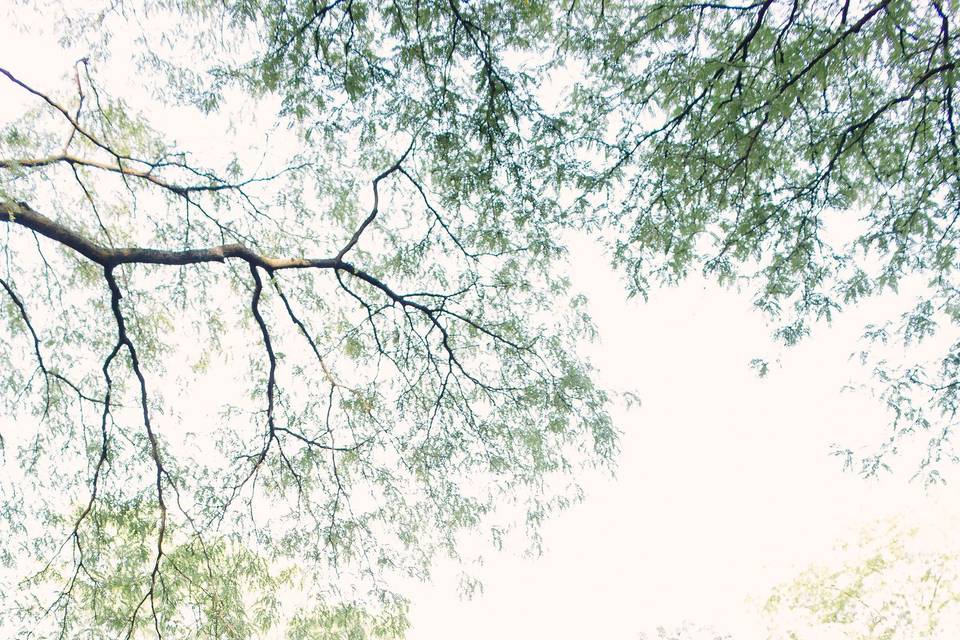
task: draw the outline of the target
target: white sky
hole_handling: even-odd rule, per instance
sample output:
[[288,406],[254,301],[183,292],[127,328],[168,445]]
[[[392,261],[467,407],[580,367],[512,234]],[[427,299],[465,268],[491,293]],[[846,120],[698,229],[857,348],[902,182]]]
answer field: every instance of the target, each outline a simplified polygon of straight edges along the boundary
[[604,380],[612,387],[637,389],[643,406],[616,416],[623,433],[618,478],[591,480],[585,502],[546,524],[546,553],[533,560],[507,554],[492,556],[484,569],[485,592],[471,601],[459,600],[452,570],[415,595],[411,640],[515,638],[570,640],[594,637],[607,640],[636,639],[640,632],[689,620],[735,634],[736,639],[763,637],[758,610],[773,585],[791,579],[800,569],[827,556],[834,545],[876,519],[899,516],[926,527],[943,528],[960,503],[957,483],[926,492],[919,482],[909,482],[911,460],[896,460],[903,474],[876,482],[841,470],[840,459],[829,456],[830,444],[879,443],[886,434],[886,415],[863,393],[841,393],[841,387],[864,371],[847,359],[870,311],[883,311],[884,301],[815,332],[812,339],[780,354],[782,365],[760,380],[747,365],[751,358],[776,348],[761,317],[751,309],[749,297],[693,279],[679,289],[656,291],[649,303],[626,301],[616,275],[605,269],[598,249],[582,243],[575,252],[576,283],[591,293],[592,307],[603,341],[592,350]]
[[[643,405],[615,417],[624,434],[617,478],[586,477],[586,502],[549,521],[544,528],[546,553],[535,560],[514,553],[490,554],[480,573],[486,589],[469,602],[458,598],[455,570],[441,563],[431,584],[413,588],[411,640],[515,638],[561,640],[595,637],[607,640],[636,639],[640,632],[689,620],[734,633],[738,639],[761,637],[756,610],[772,585],[790,579],[797,570],[825,555],[834,542],[874,519],[897,514],[930,527],[946,526],[946,515],[960,506],[960,468],[949,470],[955,483],[930,492],[908,479],[914,460],[896,460],[904,473],[881,481],[864,480],[840,469],[840,460],[828,456],[830,443],[878,443],[886,436],[887,418],[867,396],[839,391],[865,372],[847,359],[865,322],[882,317],[886,301],[844,316],[832,328],[820,327],[809,341],[780,354],[781,363],[762,381],[747,367],[750,358],[777,352],[763,319],[751,309],[749,297],[692,279],[678,289],[654,292],[649,303],[625,300],[624,288],[596,247],[580,241],[573,253],[574,283],[589,295],[602,341],[590,350],[606,386],[637,391]],[[9,35],[0,25],[0,63],[42,87],[53,87],[74,60],[38,38]],[[0,122],[22,109],[8,82],[0,85]]]

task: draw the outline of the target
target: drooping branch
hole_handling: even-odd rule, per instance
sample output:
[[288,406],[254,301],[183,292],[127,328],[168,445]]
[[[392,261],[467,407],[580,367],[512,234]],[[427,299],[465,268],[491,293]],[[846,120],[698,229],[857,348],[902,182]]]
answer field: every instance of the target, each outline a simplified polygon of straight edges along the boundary
[[57,371],[51,369],[42,354],[40,339],[33,325],[23,302],[8,282],[0,277],[0,285],[5,291],[19,312],[22,320],[31,336],[39,370],[44,375],[46,388],[44,416],[49,409],[50,401],[50,391],[49,387],[51,378],[64,384],[71,388],[80,399],[95,403],[99,403],[101,401],[83,392],[77,385]]
[[[278,177],[278,175],[247,179],[241,182],[234,183],[216,179],[204,184],[181,184],[169,181],[155,174],[154,170],[161,166],[161,163],[152,163],[141,160],[133,161],[149,168],[139,169],[120,163],[111,164],[88,158],[83,158],[67,153],[61,154],[42,157],[11,160],[0,160],[0,168],[10,169],[21,168],[40,168],[58,164],[66,164],[73,168],[84,167],[119,174],[125,178],[129,177],[141,179],[179,196],[186,196],[192,193],[205,192],[209,193],[221,191],[236,190],[257,182],[266,182]],[[295,169],[302,167],[291,167]]]
[[271,336],[264,318],[260,310],[259,305],[263,289],[262,280],[255,265],[251,263],[249,267],[255,285],[251,300],[251,311],[260,330],[263,343],[268,359],[269,367],[266,391],[267,403],[266,413],[268,432],[266,441],[256,463],[255,469],[259,467],[266,457],[271,443],[276,439],[276,429],[274,411],[277,386],[276,377],[277,359],[272,344]]
[[[128,626],[127,639],[132,636],[140,609],[148,600],[158,639],[160,638],[159,621],[156,605],[156,586],[161,573],[161,562],[165,554],[164,548],[167,526],[167,507],[163,490],[166,473],[161,455],[160,443],[150,418],[149,404],[145,378],[135,346],[127,330],[120,304],[122,295],[111,265],[104,268],[104,275],[111,294],[111,307],[118,332],[117,345],[113,353],[122,345],[128,350],[132,369],[139,383],[140,397],[143,423],[149,444],[150,456],[155,468],[155,485],[159,515],[158,530],[156,542],[156,554],[150,577],[150,586],[134,610]],[[106,363],[104,368],[105,374],[110,363]]]

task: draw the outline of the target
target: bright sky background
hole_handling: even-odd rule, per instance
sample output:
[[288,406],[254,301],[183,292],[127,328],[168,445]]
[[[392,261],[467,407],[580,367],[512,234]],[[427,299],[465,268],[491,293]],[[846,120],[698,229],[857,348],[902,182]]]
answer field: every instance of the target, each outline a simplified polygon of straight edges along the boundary
[[897,516],[935,530],[947,526],[946,512],[955,512],[960,501],[956,483],[926,491],[919,480],[910,483],[910,462],[898,459],[901,475],[872,481],[842,470],[839,458],[829,456],[830,444],[879,443],[886,434],[887,417],[865,393],[841,393],[842,386],[864,373],[849,357],[867,314],[850,314],[801,345],[781,353],[781,365],[759,380],[747,365],[751,358],[776,350],[763,319],[751,309],[749,297],[694,279],[678,289],[655,292],[649,303],[625,301],[621,285],[596,248],[583,244],[573,253],[576,282],[590,293],[602,341],[592,351],[603,378],[612,388],[636,388],[643,406],[618,414],[623,449],[616,479],[592,479],[586,501],[550,522],[545,529],[547,552],[535,560],[506,555],[492,557],[484,570],[486,592],[468,602],[457,599],[451,575],[420,592],[415,602],[413,640],[449,638],[637,639],[638,633],[688,620],[733,633],[735,638],[761,638],[757,611],[772,586],[827,555],[835,544],[876,519]]
[[602,342],[591,350],[602,377],[610,387],[637,390],[642,406],[616,416],[624,435],[617,479],[591,479],[586,500],[545,526],[546,553],[533,560],[507,554],[490,557],[484,570],[485,592],[469,601],[459,600],[452,571],[418,593],[414,601],[412,640],[515,638],[636,640],[640,632],[691,621],[747,639],[764,637],[758,610],[773,585],[789,580],[809,564],[827,557],[836,543],[878,519],[898,516],[932,530],[943,529],[960,504],[956,468],[952,484],[926,491],[919,480],[910,483],[911,460],[895,460],[898,476],[869,481],[843,469],[840,460],[829,455],[831,444],[879,443],[886,435],[887,415],[864,393],[840,392],[844,384],[863,379],[864,370],[848,358],[872,312],[883,312],[888,303],[882,300],[815,331],[813,338],[780,354],[780,364],[761,380],[749,369],[749,359],[777,351],[762,317],[751,308],[749,296],[693,279],[678,289],[655,291],[649,302],[625,300],[622,286],[596,247],[581,242],[574,252],[575,283],[590,294]]
[[[805,565],[824,557],[835,543],[873,520],[896,515],[934,529],[946,526],[948,512],[956,513],[960,502],[960,468],[947,469],[953,484],[927,492],[919,481],[909,482],[913,460],[897,459],[899,475],[875,481],[842,471],[839,459],[828,456],[831,444],[879,443],[887,434],[887,416],[863,393],[840,393],[843,384],[863,379],[865,371],[848,358],[866,321],[888,317],[883,299],[842,317],[831,327],[818,327],[812,339],[780,354],[769,338],[771,329],[751,307],[749,296],[692,279],[680,288],[654,292],[649,302],[625,300],[624,287],[596,246],[580,240],[570,257],[575,286],[589,295],[602,341],[590,350],[605,385],[638,393],[642,406],[615,414],[623,435],[618,477],[586,477],[586,502],[549,521],[544,528],[545,554],[533,560],[511,552],[490,555],[479,573],[486,590],[467,602],[457,596],[456,571],[441,562],[432,584],[413,588],[411,640],[522,638],[535,640],[636,639],[641,632],[690,620],[732,633],[739,639],[762,637],[756,610],[774,584],[788,580]],[[74,59],[36,37],[13,36],[0,25],[0,62],[39,87],[54,87]],[[0,122],[17,113],[23,104],[7,82],[0,86]],[[758,379],[748,365],[750,358],[772,354],[781,358],[766,379]]]

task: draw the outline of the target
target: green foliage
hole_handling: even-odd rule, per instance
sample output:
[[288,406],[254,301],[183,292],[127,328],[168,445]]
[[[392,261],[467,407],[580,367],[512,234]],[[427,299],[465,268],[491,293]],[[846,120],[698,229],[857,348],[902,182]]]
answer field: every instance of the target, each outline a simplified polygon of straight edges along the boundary
[[770,619],[770,638],[788,637],[796,639],[838,637],[860,640],[941,639],[952,637],[960,620],[960,550],[950,541],[924,539],[916,529],[894,521],[864,534],[858,542],[844,547],[839,562],[811,567],[791,582],[777,588],[766,603],[765,611]]
[[[658,627],[655,640],[733,640],[731,636],[724,634],[722,635],[718,632],[709,628],[686,623],[674,628]],[[653,638],[641,633],[640,640],[654,640]]]
[[[3,601],[23,624],[48,606],[51,625],[97,637],[127,629],[252,635],[274,626],[305,637],[384,637],[404,631],[402,600],[390,596],[393,576],[425,577],[436,553],[456,554],[460,533],[483,527],[501,541],[505,513],[535,531],[545,516],[580,496],[564,477],[582,467],[608,466],[617,451],[607,400],[577,348],[595,336],[581,299],[570,299],[564,241],[572,228],[604,240],[637,295],[701,269],[727,284],[753,287],[756,306],[778,323],[777,336],[793,345],[846,307],[886,291],[918,291],[910,312],[870,334],[913,347],[955,329],[960,315],[956,285],[959,199],[953,54],[956,3],[888,1],[861,4],[764,1],[758,3],[474,1],[156,0],[74,3],[51,1],[12,10],[16,25],[43,20],[63,43],[83,53],[58,88],[17,68],[0,79],[32,101],[30,111],[0,129],[0,217],[11,231],[3,238],[6,341],[0,341],[2,407],[20,426],[0,487],[0,539],[16,539],[16,571],[49,568]],[[958,403],[958,343],[952,342],[932,365],[877,363],[881,395],[894,414],[893,433],[874,455],[841,451],[868,474],[883,468],[903,437],[922,431],[933,434],[923,464],[932,480],[948,459]],[[286,579],[311,597],[284,619],[269,596]],[[228,586],[225,572],[202,573],[200,541],[241,580]],[[278,269],[270,260],[319,259],[309,267]],[[77,251],[84,241],[95,244],[110,261]],[[152,574],[160,586],[137,607]],[[78,567],[76,589],[59,595]]]
[[[665,2],[606,4],[606,20],[593,20],[568,40],[589,66],[587,78],[576,91],[574,105],[591,128],[601,159],[585,181],[596,195],[583,197],[584,208],[614,227],[615,260],[629,271],[633,291],[644,294],[654,282],[676,282],[692,269],[701,269],[722,281],[755,288],[755,305],[779,323],[777,334],[788,346],[810,335],[813,325],[872,295],[902,288],[916,296],[916,310],[904,323],[892,325],[890,335],[907,346],[930,336],[946,323],[955,328],[957,222],[960,212],[953,30],[957,8],[954,3],[882,1],[855,6],[844,2],[763,2],[748,4]],[[862,460],[866,474],[882,467],[904,433],[929,431],[936,444],[923,462],[928,479],[939,480],[941,462],[957,459],[948,437],[956,426],[955,377],[939,378],[936,363],[915,362],[913,378],[886,371],[908,387],[915,409],[926,417],[907,432],[895,422],[888,445]],[[951,345],[940,360],[954,359],[957,345]],[[620,189],[604,191],[609,179],[616,179]]]

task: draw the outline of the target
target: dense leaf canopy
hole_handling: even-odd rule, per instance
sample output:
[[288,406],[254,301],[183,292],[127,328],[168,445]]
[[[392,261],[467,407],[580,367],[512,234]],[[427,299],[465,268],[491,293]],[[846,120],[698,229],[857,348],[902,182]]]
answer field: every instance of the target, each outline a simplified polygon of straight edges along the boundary
[[[578,496],[569,476],[579,465],[607,465],[617,448],[606,400],[577,348],[593,335],[582,298],[570,295],[563,258],[568,230],[588,230],[604,240],[635,293],[699,270],[755,288],[757,306],[776,319],[787,344],[857,300],[902,286],[923,292],[913,309],[870,330],[873,339],[916,341],[960,321],[955,271],[959,213],[953,46],[956,2],[688,2],[364,1],[122,1],[47,3],[9,9],[12,25],[48,24],[65,48],[61,79],[33,75],[28,61],[4,61],[2,95],[24,97],[28,110],[0,131],[0,220],[4,220],[0,360],[4,408],[18,428],[5,428],[0,537],[15,587],[0,588],[0,623],[33,635],[249,637],[282,627],[293,637],[390,636],[404,631],[404,602],[392,592],[396,575],[424,576],[438,550],[456,555],[459,532],[481,529],[498,544],[509,521],[523,520],[533,534],[545,514]],[[879,469],[904,434],[922,428],[933,433],[925,465],[936,474],[955,422],[960,342],[930,366],[876,367],[895,418],[893,436],[863,468]]]

